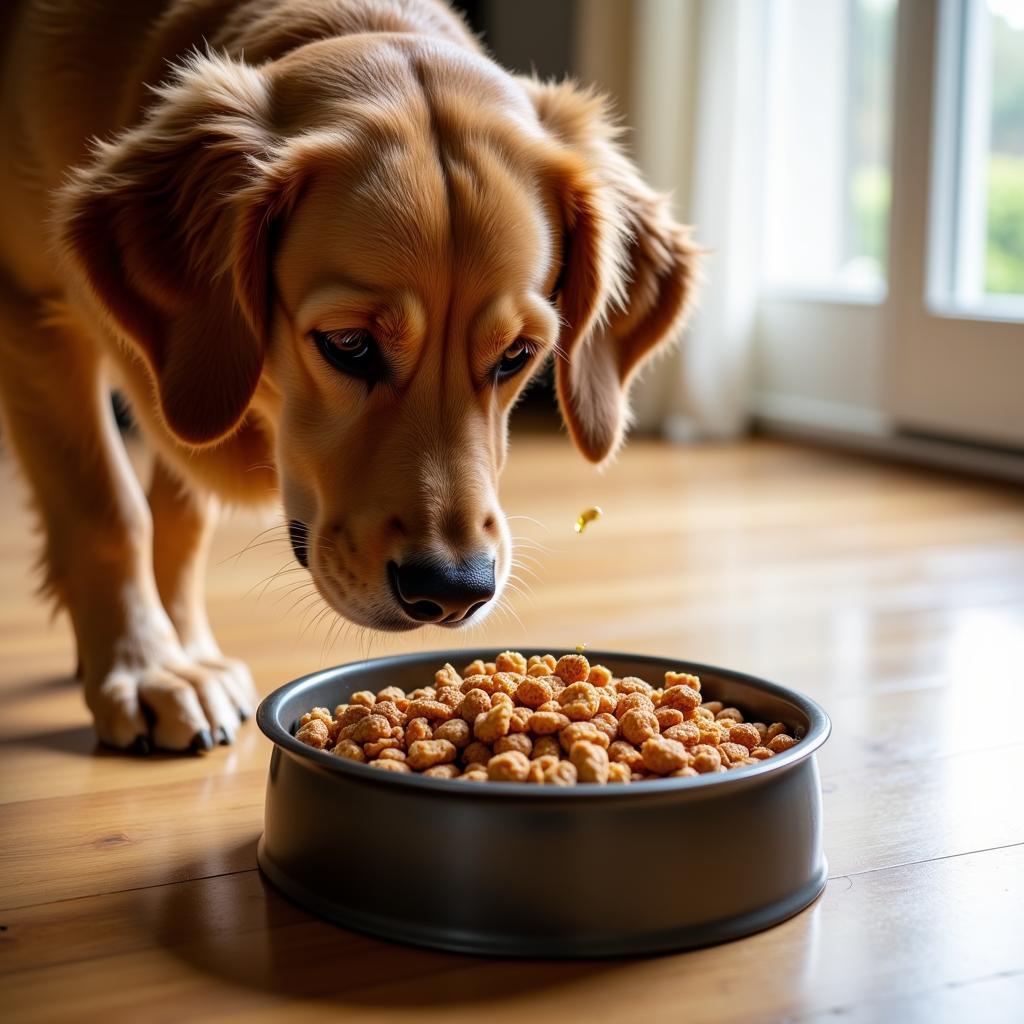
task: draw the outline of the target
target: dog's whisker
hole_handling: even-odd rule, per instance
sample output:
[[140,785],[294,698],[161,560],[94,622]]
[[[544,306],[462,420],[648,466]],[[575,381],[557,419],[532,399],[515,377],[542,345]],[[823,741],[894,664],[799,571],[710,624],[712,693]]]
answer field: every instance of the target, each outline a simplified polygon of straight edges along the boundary
[[[222,565],[232,560],[237,561],[243,555],[260,543],[262,538],[275,531],[283,529],[283,523],[278,522],[265,529],[260,531],[246,544],[236,553],[226,557],[216,564]],[[287,537],[282,537],[281,540],[287,540]]]
[[514,515],[507,515],[506,520],[524,520],[532,523],[540,527],[550,534],[550,528],[539,520],[531,516],[520,514]]
[[269,576],[253,585],[245,595],[247,598],[257,587],[261,588],[256,598],[257,602],[263,598],[271,584],[285,576],[289,575],[297,571],[306,571],[301,567],[295,566],[290,562],[286,562],[277,570]]

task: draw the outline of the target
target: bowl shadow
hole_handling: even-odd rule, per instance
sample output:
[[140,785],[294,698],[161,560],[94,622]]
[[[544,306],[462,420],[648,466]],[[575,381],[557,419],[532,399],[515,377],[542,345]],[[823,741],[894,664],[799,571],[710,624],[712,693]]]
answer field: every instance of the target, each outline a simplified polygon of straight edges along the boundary
[[[449,953],[384,941],[339,927],[307,913],[278,893],[256,868],[256,840],[230,851],[229,860],[253,864],[251,869],[157,888],[139,907],[139,928],[151,930],[159,947],[194,970],[232,986],[292,1000],[310,1000],[336,1007],[436,1008],[469,1003],[498,1006],[512,993],[522,996],[585,982],[594,975],[622,971],[652,958],[555,961],[522,959],[510,960]],[[367,879],[361,884],[386,885],[386,879]],[[193,866],[199,875],[203,865]]]

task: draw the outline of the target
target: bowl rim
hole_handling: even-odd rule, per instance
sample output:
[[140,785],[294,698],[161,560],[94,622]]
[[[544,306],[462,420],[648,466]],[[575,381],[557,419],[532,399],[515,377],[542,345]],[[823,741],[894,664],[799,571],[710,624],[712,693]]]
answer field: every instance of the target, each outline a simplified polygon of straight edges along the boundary
[[[321,770],[352,777],[354,781],[411,787],[443,795],[470,795],[484,799],[518,797],[549,799],[637,798],[681,791],[699,793],[716,787],[740,787],[782,772],[812,756],[827,740],[831,732],[831,719],[822,706],[806,694],[751,674],[714,665],[658,655],[602,650],[585,651],[589,661],[601,664],[623,660],[655,662],[673,670],[726,677],[751,686],[797,707],[809,720],[806,736],[790,749],[758,763],[722,773],[711,773],[694,777],[647,780],[634,786],[581,783],[569,787],[508,783],[481,785],[411,773],[385,772],[299,742],[279,717],[284,701],[331,678],[352,675],[369,668],[425,663],[439,666],[457,659],[473,660],[494,655],[495,646],[482,647],[421,651],[359,660],[321,669],[287,682],[263,698],[256,711],[257,726],[275,746]],[[508,648],[527,655],[549,653],[543,648]]]

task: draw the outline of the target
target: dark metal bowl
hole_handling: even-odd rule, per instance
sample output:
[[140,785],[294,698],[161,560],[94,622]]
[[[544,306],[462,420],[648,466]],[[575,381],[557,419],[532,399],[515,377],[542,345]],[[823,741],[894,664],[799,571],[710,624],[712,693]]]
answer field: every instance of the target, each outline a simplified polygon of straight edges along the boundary
[[260,728],[274,743],[258,863],[270,881],[304,909],[343,925],[384,938],[469,953],[538,957],[585,957],[639,954],[690,948],[737,938],[780,922],[807,906],[826,885],[826,865],[821,842],[821,795],[815,753],[830,735],[830,719],[819,705],[802,694],[741,673],[677,660],[608,652],[586,652],[592,662],[607,665],[616,675],[635,675],[657,682],[668,668],[700,675],[704,696],[737,706],[757,719],[803,726],[807,735],[791,749],[755,766],[699,777],[647,781],[626,785],[560,787],[464,782],[384,772],[307,747],[291,735],[298,717],[316,705],[332,708],[356,691],[396,685],[408,690],[429,684],[440,665],[494,657],[490,649],[434,652],[369,660],[322,671],[290,682],[264,699],[256,714]]

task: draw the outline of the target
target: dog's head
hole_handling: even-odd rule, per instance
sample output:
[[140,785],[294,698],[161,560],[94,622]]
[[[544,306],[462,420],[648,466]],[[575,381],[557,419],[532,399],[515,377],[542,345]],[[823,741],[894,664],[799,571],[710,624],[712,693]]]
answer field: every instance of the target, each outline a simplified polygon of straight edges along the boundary
[[497,496],[509,411],[532,374],[554,353],[559,402],[571,436],[586,458],[599,463],[615,452],[626,428],[629,379],[681,322],[693,282],[695,258],[685,234],[619,151],[600,99],[572,87],[511,78],[487,60],[446,45],[392,37],[373,46],[357,38],[314,43],[259,69],[211,56],[194,58],[162,92],[146,122],[102,147],[61,193],[57,223],[63,245],[118,331],[151,372],[161,416],[168,430],[186,446],[216,445],[237,430],[258,392],[271,396],[282,496],[295,550],[329,603],[351,621],[400,630],[423,623],[465,624],[491,603],[509,573],[509,537]]

